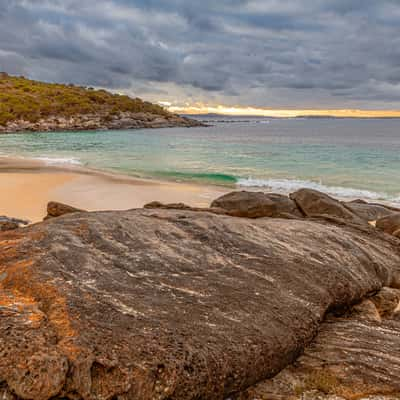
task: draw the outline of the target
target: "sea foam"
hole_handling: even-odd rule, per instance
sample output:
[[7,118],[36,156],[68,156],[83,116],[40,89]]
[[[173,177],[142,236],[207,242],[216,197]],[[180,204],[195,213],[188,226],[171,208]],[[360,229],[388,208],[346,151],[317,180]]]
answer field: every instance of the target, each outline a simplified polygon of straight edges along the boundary
[[65,158],[45,157],[34,157],[35,160],[43,161],[46,165],[63,165],[67,164],[74,165],[82,165],[82,164],[78,159],[74,158],[65,157]]
[[241,187],[252,188],[265,188],[276,191],[286,193],[292,192],[304,188],[314,189],[334,196],[348,198],[358,198],[374,200],[390,200],[388,195],[384,193],[380,193],[372,191],[360,189],[323,185],[325,184],[304,180],[276,179],[255,179],[249,178],[247,179],[238,179],[237,185]]

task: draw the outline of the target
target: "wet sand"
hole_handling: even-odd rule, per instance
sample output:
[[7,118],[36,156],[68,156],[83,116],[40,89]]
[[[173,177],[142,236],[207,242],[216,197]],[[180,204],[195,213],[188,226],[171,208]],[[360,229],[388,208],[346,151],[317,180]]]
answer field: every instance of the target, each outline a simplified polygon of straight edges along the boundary
[[73,206],[91,211],[100,210],[118,210],[138,208],[151,201],[160,201],[164,203],[183,202],[191,206],[204,207],[208,206],[212,200],[233,189],[193,184],[145,180],[103,173],[97,171],[59,166],[49,166],[42,162],[5,158],[0,158],[0,215],[25,219],[35,222],[41,221],[46,214],[46,206],[49,201],[59,201]]

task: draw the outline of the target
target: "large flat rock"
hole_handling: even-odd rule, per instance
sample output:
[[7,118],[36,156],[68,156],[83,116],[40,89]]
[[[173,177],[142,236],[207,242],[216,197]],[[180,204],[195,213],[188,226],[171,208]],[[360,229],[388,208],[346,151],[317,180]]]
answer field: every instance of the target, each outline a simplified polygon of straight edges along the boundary
[[0,380],[4,398],[45,400],[50,398],[111,400],[190,399],[223,399],[277,373],[296,359],[317,332],[321,321],[327,311],[343,308],[358,301],[368,294],[398,281],[400,269],[400,249],[398,240],[373,229],[336,226],[316,221],[271,219],[250,220],[199,212],[158,210],[70,214],[25,228],[0,234]]

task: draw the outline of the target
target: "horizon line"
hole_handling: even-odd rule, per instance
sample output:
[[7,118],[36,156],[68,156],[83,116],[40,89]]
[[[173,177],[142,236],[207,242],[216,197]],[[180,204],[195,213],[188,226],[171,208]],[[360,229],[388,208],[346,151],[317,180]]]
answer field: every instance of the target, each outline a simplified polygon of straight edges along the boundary
[[179,106],[168,105],[167,108],[170,112],[186,115],[203,115],[212,114],[234,116],[251,116],[287,118],[290,117],[312,117],[367,118],[400,118],[400,110],[395,110],[391,109],[387,110],[355,109],[318,109],[306,108],[302,109],[298,108],[270,108],[242,107],[238,106],[234,107],[230,107],[221,105],[215,106],[202,105],[185,107]]

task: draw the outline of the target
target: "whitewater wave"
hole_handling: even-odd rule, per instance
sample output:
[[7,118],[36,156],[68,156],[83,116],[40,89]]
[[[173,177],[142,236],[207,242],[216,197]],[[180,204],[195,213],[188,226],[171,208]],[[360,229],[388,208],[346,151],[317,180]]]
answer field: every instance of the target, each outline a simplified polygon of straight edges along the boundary
[[43,162],[47,165],[63,165],[67,164],[72,165],[82,165],[82,164],[78,159],[71,157],[58,158],[52,157],[34,157],[35,160],[38,160]]
[[[276,191],[286,193],[295,191],[304,188],[314,189],[328,194],[334,196],[342,198],[359,198],[373,200],[384,200],[393,202],[397,202],[387,194],[367,190],[351,188],[330,186],[311,181],[303,180],[277,179],[255,179],[250,178],[246,179],[239,179],[236,184],[241,187],[254,188],[265,188]],[[400,203],[400,197],[398,200]]]

